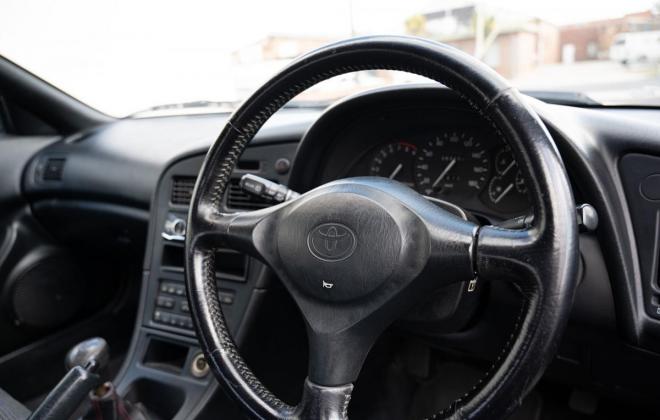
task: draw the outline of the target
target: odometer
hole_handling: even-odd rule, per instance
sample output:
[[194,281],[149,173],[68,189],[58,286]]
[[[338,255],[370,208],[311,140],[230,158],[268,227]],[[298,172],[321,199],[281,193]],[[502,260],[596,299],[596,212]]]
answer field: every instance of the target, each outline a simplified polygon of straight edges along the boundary
[[490,163],[488,153],[481,143],[472,133],[460,131],[448,131],[437,134],[423,145],[417,153],[415,165],[415,178],[418,190],[424,195],[433,196],[441,196],[462,195],[472,192],[477,193],[483,189],[489,177],[490,169]]

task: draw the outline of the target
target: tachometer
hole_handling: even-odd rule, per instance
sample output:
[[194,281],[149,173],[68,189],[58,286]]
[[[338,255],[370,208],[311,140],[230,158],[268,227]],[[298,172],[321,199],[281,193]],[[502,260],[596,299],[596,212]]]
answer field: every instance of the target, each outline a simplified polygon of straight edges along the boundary
[[415,178],[419,192],[429,196],[445,196],[466,194],[472,191],[476,193],[482,189],[487,182],[490,171],[490,165],[488,153],[481,143],[472,133],[457,131],[448,131],[435,136],[430,140],[418,151],[415,165]]
[[417,147],[413,144],[402,141],[396,142],[388,143],[376,150],[371,161],[370,168],[370,174],[374,176],[379,176],[393,179],[408,185],[414,188],[413,169],[413,164],[417,151]]

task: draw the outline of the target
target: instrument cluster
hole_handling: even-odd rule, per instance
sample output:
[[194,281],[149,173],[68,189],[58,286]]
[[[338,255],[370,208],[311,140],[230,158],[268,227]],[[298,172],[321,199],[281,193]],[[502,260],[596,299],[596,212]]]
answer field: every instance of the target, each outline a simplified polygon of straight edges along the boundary
[[480,130],[462,129],[436,129],[406,138],[394,138],[383,141],[374,147],[363,156],[352,171],[356,175],[368,175],[385,177],[404,183],[424,195],[442,199],[471,210],[475,210],[487,213],[503,213],[507,215],[527,212],[530,206],[525,179],[519,169],[509,146],[484,136]]

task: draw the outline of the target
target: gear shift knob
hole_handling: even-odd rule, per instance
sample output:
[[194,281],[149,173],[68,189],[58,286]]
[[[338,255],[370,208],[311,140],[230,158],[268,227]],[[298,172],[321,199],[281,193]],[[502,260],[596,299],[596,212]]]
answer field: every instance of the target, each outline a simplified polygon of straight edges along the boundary
[[89,339],[78,344],[69,351],[65,359],[65,365],[68,372],[46,397],[30,416],[28,420],[60,419],[69,419],[91,390],[97,387],[101,382],[101,376],[97,373],[107,366],[109,359],[109,350],[107,342],[103,339],[98,337]]
[[65,366],[67,370],[71,370],[74,366],[79,366],[91,372],[98,372],[107,366],[109,359],[109,347],[107,343],[103,338],[95,337],[84,341],[73,347],[67,354],[65,360]]

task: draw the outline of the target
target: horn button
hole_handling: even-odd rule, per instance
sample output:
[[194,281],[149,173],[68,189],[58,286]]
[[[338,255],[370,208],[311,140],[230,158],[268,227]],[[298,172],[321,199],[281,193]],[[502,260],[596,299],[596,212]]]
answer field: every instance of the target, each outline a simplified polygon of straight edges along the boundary
[[349,301],[375,294],[391,292],[399,289],[420,272],[428,258],[429,246],[428,233],[423,222],[397,199],[376,188],[357,183],[346,183],[336,185],[330,184],[301,197],[286,210],[276,233],[277,246],[285,271],[295,286],[307,294],[326,301]]

